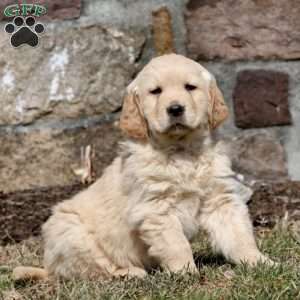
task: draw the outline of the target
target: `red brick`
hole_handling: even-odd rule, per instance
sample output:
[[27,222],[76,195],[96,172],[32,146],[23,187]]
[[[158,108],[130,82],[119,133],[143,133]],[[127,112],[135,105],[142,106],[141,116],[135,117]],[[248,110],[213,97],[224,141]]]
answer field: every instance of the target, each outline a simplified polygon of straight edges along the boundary
[[291,116],[289,111],[288,98],[288,89],[289,75],[284,73],[266,70],[244,70],[239,73],[237,77],[237,82],[233,94],[235,117],[235,123],[237,127],[244,128],[255,128],[279,125],[286,125],[291,124]]
[[299,0],[290,0],[286,1],[272,0],[190,0],[187,4],[186,22],[188,37],[188,54],[195,59],[200,59],[205,60],[217,58],[231,60],[244,60],[256,58],[268,60],[276,58],[283,59],[300,59],[300,5]]
[[[44,5],[47,9],[47,14],[42,18],[43,20],[60,19],[72,19],[80,17],[81,7],[81,0],[63,0],[65,1],[59,0],[27,0],[26,3],[30,4],[37,4]],[[19,3],[25,3],[23,0],[1,0],[0,7],[1,14],[0,17],[0,21],[6,19],[3,12],[5,8],[9,5]]]

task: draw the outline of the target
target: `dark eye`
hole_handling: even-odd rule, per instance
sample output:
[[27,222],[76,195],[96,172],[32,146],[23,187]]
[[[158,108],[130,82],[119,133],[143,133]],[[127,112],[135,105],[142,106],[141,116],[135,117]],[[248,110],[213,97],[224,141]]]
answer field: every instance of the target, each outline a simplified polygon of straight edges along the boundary
[[193,85],[189,84],[185,84],[185,89],[188,91],[192,91],[196,89],[197,87]]
[[150,93],[156,95],[161,94],[162,90],[160,87],[158,87],[150,91]]

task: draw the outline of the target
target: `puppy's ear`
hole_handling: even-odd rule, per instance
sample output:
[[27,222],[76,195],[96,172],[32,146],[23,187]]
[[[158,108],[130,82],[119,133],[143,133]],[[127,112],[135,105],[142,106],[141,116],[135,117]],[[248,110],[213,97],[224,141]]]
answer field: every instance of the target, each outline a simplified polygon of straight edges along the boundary
[[146,121],[142,112],[140,105],[140,100],[138,95],[136,89],[128,89],[123,101],[123,106],[121,115],[120,120],[120,127],[123,132],[128,136],[135,139],[146,141],[148,136],[147,133],[147,126]]
[[213,77],[210,83],[210,87],[209,91],[210,97],[208,113],[209,117],[209,126],[211,130],[217,128],[221,123],[225,121],[229,114],[229,112],[228,108],[225,103],[223,96],[221,92],[217,86],[216,81]]

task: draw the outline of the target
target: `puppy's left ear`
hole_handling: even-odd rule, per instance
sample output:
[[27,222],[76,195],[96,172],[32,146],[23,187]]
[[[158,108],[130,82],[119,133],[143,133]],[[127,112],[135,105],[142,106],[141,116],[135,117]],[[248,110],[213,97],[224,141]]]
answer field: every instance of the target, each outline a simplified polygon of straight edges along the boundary
[[209,92],[210,96],[209,106],[208,110],[209,124],[210,129],[212,130],[218,127],[221,123],[225,121],[229,114],[229,112],[228,108],[225,103],[223,96],[216,83],[216,82],[215,78],[212,78],[210,84]]
[[120,127],[123,132],[129,137],[137,140],[146,141],[148,136],[147,125],[142,111],[140,105],[140,100],[136,89],[128,88],[127,92],[124,98],[122,111],[120,119]]

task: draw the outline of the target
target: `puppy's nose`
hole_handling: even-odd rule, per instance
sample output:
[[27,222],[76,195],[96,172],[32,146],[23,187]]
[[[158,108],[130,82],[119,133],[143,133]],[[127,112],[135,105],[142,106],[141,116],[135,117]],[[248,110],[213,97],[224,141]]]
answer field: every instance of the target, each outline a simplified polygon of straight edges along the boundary
[[167,113],[170,115],[168,116],[175,117],[179,117],[183,115],[185,108],[185,107],[179,104],[174,104],[172,105],[167,108]]

